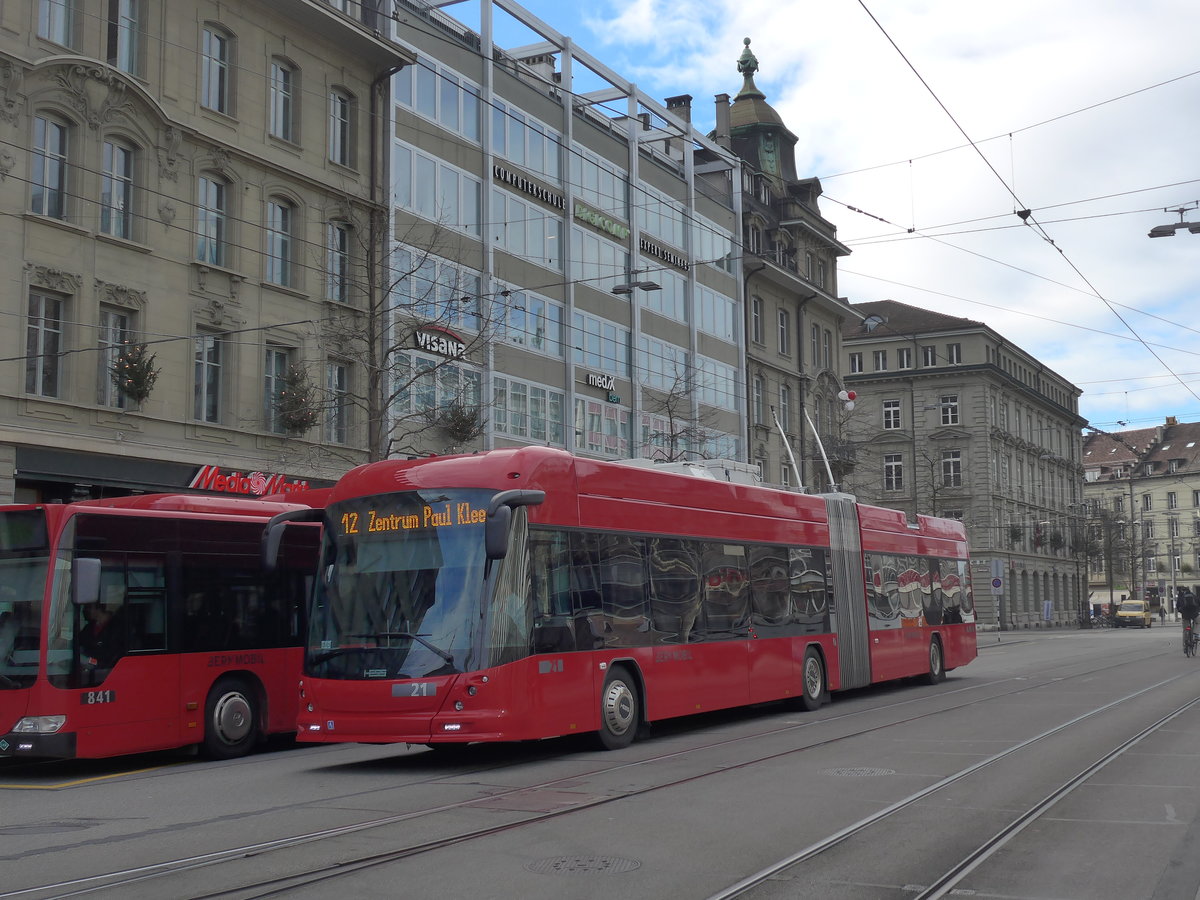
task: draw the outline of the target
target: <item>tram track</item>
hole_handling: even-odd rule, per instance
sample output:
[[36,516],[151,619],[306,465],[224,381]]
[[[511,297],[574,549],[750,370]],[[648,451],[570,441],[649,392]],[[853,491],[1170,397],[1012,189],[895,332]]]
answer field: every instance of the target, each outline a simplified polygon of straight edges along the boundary
[[[157,879],[309,845],[463,809],[487,801],[547,789],[632,768],[638,768],[743,743],[886,712],[962,694],[962,701],[867,727],[859,728],[769,754],[758,754],[737,763],[579,803],[495,826],[469,830],[375,854],[364,855],[269,879],[253,880],[232,888],[188,895],[199,898],[279,896],[298,887],[346,877],[370,868],[527,827],[635,797],[680,786],[894,728],[984,702],[999,701],[1075,679],[1088,679],[1149,658],[1144,651],[1066,675],[1055,674],[1078,665],[1079,661],[1067,660],[1026,682],[1030,676],[1014,676],[910,698],[883,706],[828,716],[705,743],[701,745],[590,770],[461,801],[237,847],[0,893],[0,898],[64,898],[110,891],[117,892]],[[978,763],[920,793],[921,797],[946,786],[1037,741],[1144,694],[1147,688],[1100,706]],[[1014,688],[979,697],[978,691],[1020,681]],[[1187,675],[1179,675],[1151,687],[1159,687]],[[446,775],[422,780],[422,784],[437,781]],[[477,770],[483,774],[508,765]],[[916,794],[903,805],[920,800]],[[455,778],[474,773],[458,771]]]

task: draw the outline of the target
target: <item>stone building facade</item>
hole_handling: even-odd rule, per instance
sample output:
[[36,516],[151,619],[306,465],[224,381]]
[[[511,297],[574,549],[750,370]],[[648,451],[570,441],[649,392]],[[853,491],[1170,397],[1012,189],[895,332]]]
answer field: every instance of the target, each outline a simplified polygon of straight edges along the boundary
[[[386,194],[384,137],[372,124],[387,115],[387,77],[414,57],[378,34],[382,22],[369,5],[293,0],[229,3],[212,0],[33,0],[0,5],[0,203],[8,221],[0,236],[10,273],[0,297],[10,325],[0,337],[0,498],[32,502],[189,487],[247,493],[325,483],[365,456],[367,422],[347,400],[359,363],[338,344],[336,323],[359,314],[366,300],[347,287],[375,254]],[[134,382],[122,390],[111,376],[134,347],[145,351]],[[305,402],[288,408],[280,399],[293,389]]]
[[1015,629],[1077,624],[1087,601],[1087,560],[1080,439],[1079,389],[982,322],[929,311],[889,300],[854,304],[855,319],[843,329],[847,384],[857,392],[856,407],[848,421],[858,463],[846,483],[862,500],[916,514],[931,514],[964,520],[972,555],[972,584],[981,627]]

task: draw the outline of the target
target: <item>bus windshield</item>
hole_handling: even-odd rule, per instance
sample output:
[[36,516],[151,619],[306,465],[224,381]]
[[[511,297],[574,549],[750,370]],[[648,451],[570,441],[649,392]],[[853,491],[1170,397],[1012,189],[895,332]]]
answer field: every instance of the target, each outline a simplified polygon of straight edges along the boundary
[[34,683],[38,669],[42,603],[48,569],[49,553],[46,518],[42,509],[0,511],[0,690],[29,687]]
[[381,679],[414,678],[463,672],[478,665],[481,603],[485,595],[484,517],[492,490],[424,490],[371,496],[329,506],[318,581],[311,611],[305,667],[306,674],[333,679]]

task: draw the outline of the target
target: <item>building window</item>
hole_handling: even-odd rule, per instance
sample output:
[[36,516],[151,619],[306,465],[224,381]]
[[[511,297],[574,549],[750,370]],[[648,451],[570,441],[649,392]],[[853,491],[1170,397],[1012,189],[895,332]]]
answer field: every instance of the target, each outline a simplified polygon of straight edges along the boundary
[[58,219],[66,218],[66,201],[68,150],[68,125],[55,119],[38,116],[34,118],[34,133],[31,183],[32,191],[31,209],[34,213]]
[[75,9],[75,0],[39,0],[38,37],[53,42],[65,47],[71,47],[73,38]]
[[233,69],[231,54],[231,40],[227,35],[212,28],[205,28],[203,32],[201,54],[202,73],[201,82],[201,105],[207,108],[225,114],[231,114],[231,89],[230,80]]
[[119,143],[105,141],[103,147],[103,168],[101,192],[101,217],[100,226],[103,233],[126,239],[132,238],[133,178],[134,150]]
[[194,340],[194,418],[198,421],[210,423],[220,423],[221,403],[223,341],[215,334],[202,334],[196,336]]
[[790,355],[790,318],[788,310],[780,309],[778,312],[778,345],[779,353],[783,355]]
[[947,344],[947,362],[951,365],[958,365],[962,363],[961,344],[955,343]]
[[960,424],[958,395],[944,395],[940,397],[939,405],[941,412],[941,425],[946,426],[956,425]]
[[877,350],[873,352],[873,363],[874,371],[887,371],[888,367],[887,360],[887,350]]
[[753,296],[751,302],[751,329],[752,339],[755,343],[762,344],[764,339],[762,313],[763,302],[761,297],[757,296]]
[[752,406],[754,418],[754,424],[764,424],[765,388],[765,383],[762,376],[755,376],[753,380],[753,387]]
[[903,370],[912,368],[912,348],[897,348],[897,368]]
[[1172,517],[1168,519],[1169,529],[1169,537],[1180,537],[1180,530],[1178,518]]
[[761,255],[763,243],[761,229],[756,225],[752,224],[748,226],[748,252],[755,255]]
[[98,344],[97,401],[99,405],[117,408],[125,408],[128,402],[125,394],[118,390],[112,378],[112,371],[124,345],[131,340],[131,326],[130,315],[126,311],[101,305],[99,313]]
[[901,454],[884,454],[884,490],[891,491],[898,491],[903,490],[903,463]]
[[222,266],[227,264],[226,256],[228,211],[227,204],[227,187],[224,182],[211,176],[204,175],[198,179],[197,198],[197,261]]
[[108,0],[107,62],[120,70],[132,74],[137,74],[139,66],[139,42],[140,38],[139,17],[139,0]]
[[922,346],[922,365],[926,367],[937,366],[937,355],[935,346]]
[[1167,508],[1173,510],[1178,508],[1177,492],[1167,492],[1166,499],[1167,497]]
[[1147,540],[1152,540],[1154,537],[1154,520],[1143,520],[1143,538]]
[[287,201],[280,198],[273,198],[267,204],[267,266],[266,277],[269,282],[282,286],[292,286],[295,280],[294,259],[295,207]]
[[60,397],[63,342],[63,312],[64,302],[62,298],[32,290],[28,299],[28,309],[25,364],[25,392],[46,397]]
[[1152,511],[1152,495],[1147,493],[1142,495],[1142,511]]
[[832,333],[828,328],[823,331],[822,354],[823,367],[828,370],[833,368],[832,349]]
[[942,486],[947,487],[962,487],[962,455],[960,450],[947,450],[941,452]]
[[787,461],[781,461],[780,478],[780,485],[786,487],[791,486],[793,473],[790,463]]
[[265,353],[264,382],[264,410],[267,429],[276,433],[282,433],[286,431],[279,413],[279,401],[286,383],[291,354],[289,349],[267,346]]
[[786,432],[791,430],[791,393],[790,386],[786,385],[781,385],[779,391],[779,418],[781,428]]
[[819,367],[820,363],[820,329],[818,325],[814,324],[810,330],[810,347],[811,365],[815,368]]
[[863,356],[861,352],[854,352],[849,354],[849,372],[852,374],[863,373]]
[[889,430],[896,430],[902,427],[900,400],[896,399],[882,401],[883,423],[883,428]]
[[270,89],[270,119],[269,132],[273,136],[296,144],[295,111],[296,76],[295,69],[285,62],[273,61],[271,66]]
[[348,429],[349,401],[348,368],[345,364],[330,361],[326,367],[326,385],[328,412],[325,433],[326,440],[332,443],[347,444]]
[[347,304],[350,298],[350,263],[351,259],[350,252],[351,228],[343,223],[332,222],[327,224],[327,280],[326,295],[328,299]]
[[329,159],[342,166],[353,167],[353,139],[354,99],[350,94],[340,90],[334,90],[329,93]]

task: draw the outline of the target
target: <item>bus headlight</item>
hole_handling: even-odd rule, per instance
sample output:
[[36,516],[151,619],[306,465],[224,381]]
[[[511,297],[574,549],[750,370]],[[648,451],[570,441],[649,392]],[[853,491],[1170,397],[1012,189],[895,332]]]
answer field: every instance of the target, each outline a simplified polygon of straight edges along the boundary
[[66,723],[66,715],[57,715],[53,716],[35,716],[25,717],[18,721],[13,729],[14,733],[52,734],[58,732]]

